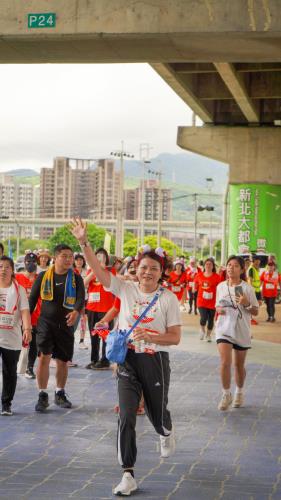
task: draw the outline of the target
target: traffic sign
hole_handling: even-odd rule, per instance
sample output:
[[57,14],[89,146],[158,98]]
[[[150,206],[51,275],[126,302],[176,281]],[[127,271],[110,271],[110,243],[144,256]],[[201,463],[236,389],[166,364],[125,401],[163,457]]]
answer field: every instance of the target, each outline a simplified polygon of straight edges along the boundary
[[28,15],[28,28],[54,28],[56,25],[56,14],[54,13],[31,13],[29,14]]

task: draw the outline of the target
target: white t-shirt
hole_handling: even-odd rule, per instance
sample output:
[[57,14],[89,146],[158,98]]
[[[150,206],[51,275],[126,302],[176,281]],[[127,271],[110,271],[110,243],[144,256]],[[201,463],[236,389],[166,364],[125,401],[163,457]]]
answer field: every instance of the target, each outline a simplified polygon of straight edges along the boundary
[[[22,346],[22,340],[21,323],[22,325],[21,315],[20,311],[27,309],[29,310],[29,305],[27,295],[25,289],[20,285],[18,285],[19,294],[18,307],[14,314],[14,321],[13,328],[11,329],[0,328],[0,347],[7,349],[14,350],[21,350]],[[6,302],[7,295],[9,288],[0,288],[0,309],[5,310]]]
[[[153,298],[156,292],[148,293],[141,292],[139,288],[139,283],[131,281],[125,281],[111,274],[111,283],[108,290],[121,299],[121,306],[118,323],[118,328],[128,330],[133,324]],[[152,335],[162,334],[166,332],[167,328],[172,326],[181,325],[181,321],[179,305],[176,295],[166,289],[164,289],[157,301],[148,312],[145,318],[140,322],[138,326],[146,329]],[[165,346],[146,344],[147,348],[152,351],[164,351],[169,352],[171,346]]]
[[[235,327],[235,338],[231,337],[232,336],[221,335],[216,331],[216,339],[224,339],[234,343],[242,347],[250,347],[251,345],[250,323],[251,319],[251,315],[249,311],[243,306],[239,304],[239,309],[241,313],[238,317]],[[232,301],[236,306],[235,293],[235,286],[228,286],[228,282],[226,281],[220,283],[217,287],[216,296],[216,307],[221,306],[220,301],[224,300],[231,304],[230,295],[232,299]],[[244,281],[240,281],[242,282],[238,286],[242,286],[243,294],[247,296],[248,301],[252,306],[259,307],[253,287]],[[226,312],[227,314],[227,307]]]

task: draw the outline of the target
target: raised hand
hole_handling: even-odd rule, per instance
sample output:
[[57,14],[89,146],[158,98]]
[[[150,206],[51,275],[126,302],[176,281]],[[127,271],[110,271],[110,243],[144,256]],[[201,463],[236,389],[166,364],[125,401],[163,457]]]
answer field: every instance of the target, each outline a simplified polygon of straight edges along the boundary
[[86,223],[82,221],[80,217],[75,217],[77,218],[73,218],[70,225],[70,229],[73,236],[81,243],[85,243],[87,240],[87,225]]

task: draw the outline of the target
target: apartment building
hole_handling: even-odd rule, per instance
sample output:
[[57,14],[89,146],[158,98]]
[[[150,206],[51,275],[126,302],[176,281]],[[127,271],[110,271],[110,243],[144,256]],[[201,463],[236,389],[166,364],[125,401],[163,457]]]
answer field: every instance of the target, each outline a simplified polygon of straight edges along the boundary
[[[82,159],[72,160],[66,157],[55,157],[53,167],[45,168],[41,168],[40,181],[40,214],[41,218],[69,219],[75,215],[79,215],[83,218],[102,219],[112,219],[116,217],[118,190],[120,185],[120,174],[115,169],[113,160],[101,159],[96,162]],[[42,238],[46,238],[53,233],[53,229],[45,227],[41,229],[40,234]]]
[[[159,194],[158,181],[155,179],[144,180],[144,220],[157,220],[159,212]],[[124,195],[125,217],[128,220],[141,220],[142,214],[142,180],[140,186],[134,189],[125,190]],[[162,207],[162,220],[171,220],[172,216],[172,198],[170,189],[163,188],[161,189]]]
[[[13,176],[9,175],[1,174],[0,179],[0,217],[7,219],[16,219],[32,217],[34,216],[34,187],[30,184],[17,184],[15,181]],[[17,236],[17,232],[16,225],[2,224],[0,230],[0,239],[7,239],[10,237]],[[21,237],[29,238],[33,238],[33,231],[31,227],[21,226]]]

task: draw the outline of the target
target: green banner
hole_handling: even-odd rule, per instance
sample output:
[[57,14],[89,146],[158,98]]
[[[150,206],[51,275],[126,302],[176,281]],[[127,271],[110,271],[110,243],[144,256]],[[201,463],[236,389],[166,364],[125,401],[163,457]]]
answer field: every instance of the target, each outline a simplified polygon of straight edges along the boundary
[[246,253],[252,251],[258,251],[275,254],[277,258],[277,262],[281,265],[281,185],[257,184],[239,184],[230,186],[229,228],[229,241],[228,254]]

